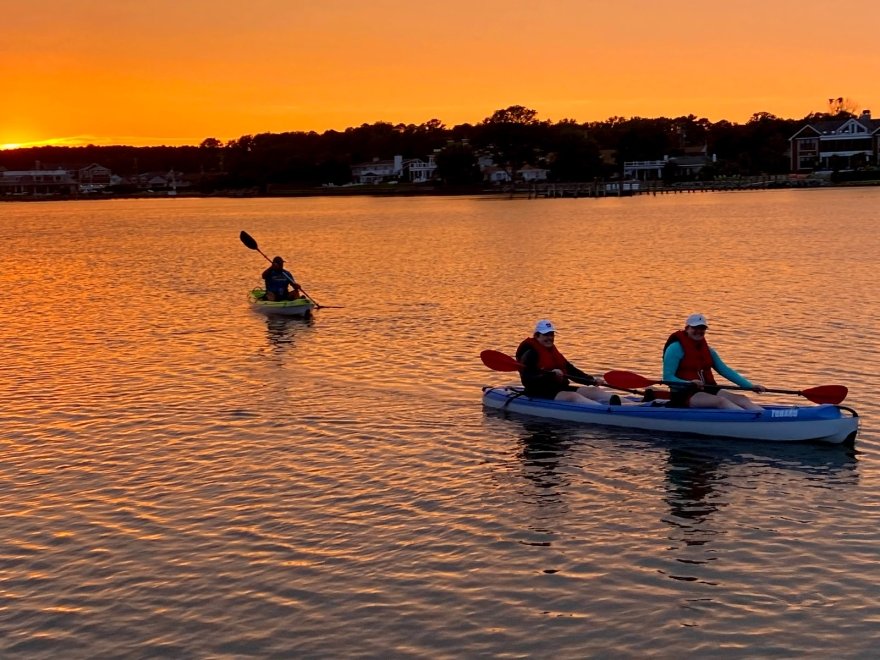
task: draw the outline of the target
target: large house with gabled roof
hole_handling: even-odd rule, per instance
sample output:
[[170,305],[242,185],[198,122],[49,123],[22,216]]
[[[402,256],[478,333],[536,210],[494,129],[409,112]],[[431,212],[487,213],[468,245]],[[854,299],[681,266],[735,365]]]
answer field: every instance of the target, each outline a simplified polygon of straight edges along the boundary
[[880,120],[872,119],[870,110],[865,110],[859,116],[812,122],[804,126],[790,138],[791,148],[791,171],[801,173],[819,170],[849,169],[880,164]]
[[354,164],[350,167],[353,182],[359,184],[375,184],[392,181],[396,182],[401,180],[413,183],[425,183],[431,180],[437,168],[434,154],[427,155],[427,160],[416,158],[404,160],[402,155],[395,155],[393,159],[387,160],[381,160],[377,158],[370,162]]
[[51,195],[74,195],[77,189],[77,183],[71,172],[65,169],[59,168],[49,170],[36,168],[31,170],[3,170],[0,174],[0,195],[32,195],[36,196]]
[[82,167],[53,166],[47,168],[37,160],[33,170],[8,170],[0,167],[0,195],[26,195],[37,196],[60,195],[75,195],[79,193],[92,193],[100,191],[110,185],[112,176],[110,169],[95,163]]

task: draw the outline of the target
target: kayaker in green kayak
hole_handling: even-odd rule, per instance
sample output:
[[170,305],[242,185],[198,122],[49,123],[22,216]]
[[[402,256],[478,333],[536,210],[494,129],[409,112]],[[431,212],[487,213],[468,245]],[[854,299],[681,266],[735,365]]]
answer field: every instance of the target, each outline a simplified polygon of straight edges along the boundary
[[[516,352],[516,359],[525,366],[519,373],[527,396],[531,397],[588,404],[621,404],[620,397],[598,387],[606,384],[603,378],[589,375],[572,365],[559,351],[555,345],[555,327],[550,320],[542,320],[537,323],[533,336],[522,341]],[[581,387],[570,385],[569,378],[585,385]]]
[[279,256],[275,256],[272,261],[272,265],[262,273],[262,277],[265,283],[266,295],[266,300],[275,301],[294,300],[301,297],[301,289],[291,273],[284,269],[284,262],[283,258]]
[[760,393],[767,390],[763,385],[754,384],[725,364],[704,339],[709,326],[704,314],[695,313],[687,317],[684,328],[671,334],[664,347],[663,362],[663,381],[682,384],[680,386],[671,384],[669,406],[684,408],[707,408],[742,409],[759,411],[764,409],[743,395],[734,393],[713,386],[717,384],[713,374],[713,370],[739,386]]

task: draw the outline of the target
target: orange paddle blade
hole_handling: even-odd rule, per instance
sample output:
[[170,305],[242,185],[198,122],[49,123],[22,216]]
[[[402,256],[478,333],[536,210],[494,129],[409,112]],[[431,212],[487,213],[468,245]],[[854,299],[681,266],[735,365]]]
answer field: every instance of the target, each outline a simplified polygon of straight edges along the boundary
[[524,366],[513,358],[501,352],[492,350],[485,350],[481,352],[480,357],[484,364],[492,370],[509,372],[521,370]]
[[826,385],[803,390],[798,393],[814,403],[825,404],[839,404],[845,399],[848,393],[848,387],[840,385]]
[[604,380],[613,388],[626,389],[644,388],[658,383],[660,381],[650,380],[634,372],[618,370],[607,371],[603,376]]

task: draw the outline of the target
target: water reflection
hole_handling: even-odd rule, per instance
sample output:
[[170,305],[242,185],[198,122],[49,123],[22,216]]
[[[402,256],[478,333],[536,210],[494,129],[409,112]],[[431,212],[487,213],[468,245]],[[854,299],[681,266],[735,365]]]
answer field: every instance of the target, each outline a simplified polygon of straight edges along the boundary
[[661,520],[675,530],[670,538],[681,545],[671,547],[677,565],[689,565],[691,570],[660,571],[672,579],[684,581],[699,581],[709,584],[705,573],[696,568],[716,559],[711,543],[724,533],[730,519],[748,518],[749,514],[739,511],[723,517],[720,512],[725,508],[739,506],[737,492],[764,484],[773,484],[780,497],[792,497],[793,501],[804,502],[807,486],[826,490],[847,489],[858,484],[857,452],[854,448],[841,445],[756,445],[746,442],[730,443],[695,440],[669,445],[667,455],[665,500],[670,513]]
[[270,345],[278,349],[284,349],[294,344],[296,335],[305,328],[310,328],[314,322],[313,318],[306,319],[301,317],[291,317],[266,315],[267,338]]
[[570,453],[573,442],[572,430],[550,426],[546,423],[534,422],[522,422],[523,433],[519,439],[517,456],[521,461],[523,476],[534,484],[540,499],[560,500],[562,490],[569,485],[569,476],[558,470],[560,460]]
[[716,532],[708,523],[709,517],[726,503],[716,501],[716,483],[719,479],[720,460],[714,456],[685,448],[671,447],[668,451],[666,474],[666,501],[669,507],[671,516],[663,520],[683,533],[682,541],[687,545],[701,545],[707,543]]
[[[873,328],[880,311],[877,271],[879,187],[834,191],[485,203],[459,198],[330,197],[0,204],[0,228],[8,240],[0,277],[15,294],[0,311],[3,341],[0,474],[4,529],[0,551],[4,596],[12,605],[0,619],[0,656],[85,658],[138,648],[134,655],[190,657],[250,655],[298,657],[392,656],[563,656],[645,656],[750,655],[870,657],[877,640],[880,527],[880,436],[873,392],[880,388],[880,357]],[[481,416],[478,384],[517,380],[479,365],[478,349],[512,347],[546,314],[565,329],[565,354],[593,369],[624,368],[658,376],[658,348],[673,325],[697,309],[718,320],[712,331],[725,358],[762,382],[788,388],[832,382],[853,384],[850,399],[863,416],[857,463],[846,451],[732,444],[724,449],[674,436]],[[350,306],[321,312],[313,323],[250,314],[242,295],[261,265],[236,237],[244,227],[281,254],[294,254],[319,301]],[[27,307],[43,296],[47,278],[33,275],[36,259],[52,260],[52,281],[72,284],[73,304]],[[198,302],[177,296],[180,282],[204,282]],[[575,277],[550,262],[588,265],[591,277]],[[114,286],[114,305],[103,293],[109,280]],[[35,329],[52,350],[38,350]],[[533,241],[537,216],[543,240]]]
[[840,483],[855,484],[858,479],[858,452],[853,446],[803,443],[781,444],[752,443],[748,441],[694,440],[671,442],[668,450],[670,467],[679,469],[699,465],[713,465],[725,469],[740,465],[748,465],[779,470],[793,471],[821,478],[835,484]]
[[[527,508],[524,514],[525,529],[521,531],[520,544],[533,546],[550,546],[557,533],[557,526],[569,515],[569,505],[565,498],[566,493],[572,486],[571,458],[576,441],[576,430],[546,422],[516,419],[521,429],[516,447],[514,473],[523,478],[515,486]],[[505,418],[506,414],[486,411],[490,416]],[[545,569],[552,573],[556,569]]]

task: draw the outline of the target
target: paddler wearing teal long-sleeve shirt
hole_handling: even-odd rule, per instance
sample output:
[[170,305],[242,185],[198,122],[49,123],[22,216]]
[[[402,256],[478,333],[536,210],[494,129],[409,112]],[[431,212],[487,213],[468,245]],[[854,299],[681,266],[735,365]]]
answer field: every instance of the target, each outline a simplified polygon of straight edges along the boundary
[[763,410],[760,406],[751,401],[748,397],[718,388],[713,374],[713,370],[740,387],[760,393],[767,389],[759,384],[754,384],[722,361],[715,350],[710,347],[704,339],[709,326],[705,315],[697,313],[689,316],[686,320],[684,329],[672,333],[666,342],[663,355],[663,381],[678,382],[682,386],[670,385],[671,393],[669,405],[673,407],[706,408],[719,408],[735,410]]

